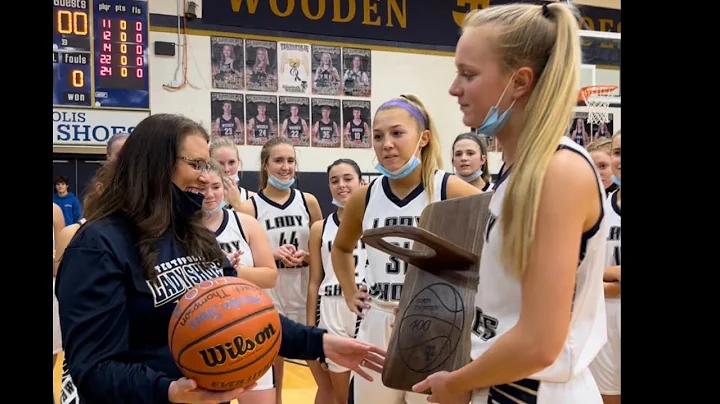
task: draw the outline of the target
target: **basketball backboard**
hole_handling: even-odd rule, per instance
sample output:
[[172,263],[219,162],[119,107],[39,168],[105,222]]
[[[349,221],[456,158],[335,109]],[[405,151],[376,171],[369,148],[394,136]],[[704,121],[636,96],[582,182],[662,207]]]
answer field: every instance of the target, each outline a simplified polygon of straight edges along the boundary
[[614,32],[605,32],[581,30],[581,40],[583,44],[583,66],[582,64],[580,83],[581,87],[593,85],[615,85],[619,87],[611,106],[616,107],[620,107],[620,96],[621,92],[620,83],[620,54],[621,34]]

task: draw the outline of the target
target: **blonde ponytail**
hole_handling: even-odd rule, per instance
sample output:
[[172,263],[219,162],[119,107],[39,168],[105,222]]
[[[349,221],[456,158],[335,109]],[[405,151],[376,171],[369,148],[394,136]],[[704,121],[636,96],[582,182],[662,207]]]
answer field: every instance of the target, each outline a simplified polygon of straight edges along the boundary
[[518,4],[496,6],[470,13],[466,18],[466,27],[496,23],[501,26],[497,35],[497,49],[508,69],[529,66],[538,78],[525,110],[525,122],[518,140],[517,155],[505,194],[502,211],[502,230],[503,234],[502,253],[503,262],[514,277],[521,278],[529,261],[530,249],[534,238],[538,208],[546,170],[571,120],[578,93],[581,58],[581,51],[578,27],[579,18],[573,7],[563,3],[555,3],[545,6]]

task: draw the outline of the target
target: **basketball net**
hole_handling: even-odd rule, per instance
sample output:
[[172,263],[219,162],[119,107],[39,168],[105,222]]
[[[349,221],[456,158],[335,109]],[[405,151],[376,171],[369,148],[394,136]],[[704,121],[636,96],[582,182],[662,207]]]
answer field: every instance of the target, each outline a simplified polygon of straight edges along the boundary
[[601,123],[610,123],[608,108],[617,91],[618,87],[613,85],[604,85],[602,86],[591,86],[583,87],[580,91],[581,96],[588,110],[587,122],[593,125],[597,125]]

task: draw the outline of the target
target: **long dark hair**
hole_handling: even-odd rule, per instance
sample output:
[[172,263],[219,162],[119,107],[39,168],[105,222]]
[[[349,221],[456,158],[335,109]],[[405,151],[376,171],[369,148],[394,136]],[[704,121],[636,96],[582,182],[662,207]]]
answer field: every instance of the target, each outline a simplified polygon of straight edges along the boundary
[[178,160],[178,150],[185,137],[191,134],[200,134],[209,142],[209,136],[202,126],[191,120],[178,115],[166,114],[154,114],[140,122],[126,141],[121,154],[100,173],[98,180],[102,185],[102,191],[88,201],[85,211],[88,224],[120,212],[134,227],[138,251],[147,279],[154,279],[156,275],[154,268],[157,263],[158,252],[154,246],[155,242],[172,227],[181,245],[187,254],[221,262],[225,259],[213,234],[202,223],[202,215],[200,211],[188,218],[186,222],[178,223],[173,221],[173,173]]
[[481,177],[485,183],[491,183],[491,176],[489,171],[488,160],[488,149],[486,143],[484,139],[478,135],[472,132],[468,132],[458,135],[454,141],[452,147],[452,157],[451,161],[455,160],[454,159],[455,145],[458,141],[463,140],[469,140],[473,141],[478,144],[480,150],[480,154],[485,157],[485,161],[482,165],[482,173]]

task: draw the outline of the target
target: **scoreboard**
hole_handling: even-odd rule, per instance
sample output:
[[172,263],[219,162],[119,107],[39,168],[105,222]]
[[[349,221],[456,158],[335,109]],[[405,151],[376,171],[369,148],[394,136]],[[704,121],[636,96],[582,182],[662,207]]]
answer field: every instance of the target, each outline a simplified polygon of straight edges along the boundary
[[149,110],[148,47],[148,0],[53,0],[53,106]]

